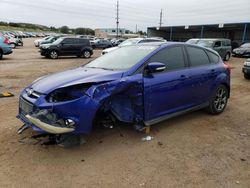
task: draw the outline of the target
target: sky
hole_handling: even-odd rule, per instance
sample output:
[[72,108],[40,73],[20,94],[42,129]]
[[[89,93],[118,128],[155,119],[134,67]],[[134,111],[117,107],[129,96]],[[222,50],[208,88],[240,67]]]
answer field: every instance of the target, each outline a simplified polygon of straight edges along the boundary
[[[119,0],[119,8],[120,28],[124,28],[135,31],[137,24],[138,30],[146,31],[148,27],[159,26],[161,8],[163,11],[163,16],[162,18],[163,26],[193,25],[204,24],[213,24],[241,22],[250,22],[250,0],[152,0]],[[38,24],[58,27],[66,25],[72,28],[81,27],[88,27],[93,29],[98,28],[116,28],[116,0],[92,0],[88,1],[84,0],[18,0],[0,0],[0,21],[15,22],[21,22]]]

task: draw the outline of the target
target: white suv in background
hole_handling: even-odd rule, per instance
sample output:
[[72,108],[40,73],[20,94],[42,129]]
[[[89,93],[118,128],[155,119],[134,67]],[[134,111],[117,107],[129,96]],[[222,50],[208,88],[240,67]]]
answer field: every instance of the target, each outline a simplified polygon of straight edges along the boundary
[[133,45],[141,43],[159,42],[168,42],[164,39],[160,38],[130,38],[132,39],[128,39],[123,42],[117,46],[115,47],[108,48],[102,51],[102,55],[103,55],[119,48],[125,46]]

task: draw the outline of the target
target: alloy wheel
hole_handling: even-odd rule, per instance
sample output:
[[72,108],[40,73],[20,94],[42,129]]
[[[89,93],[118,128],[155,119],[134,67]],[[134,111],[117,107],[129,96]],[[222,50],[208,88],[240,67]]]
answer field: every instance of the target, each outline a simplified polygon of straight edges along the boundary
[[89,51],[84,51],[84,56],[85,58],[89,58],[91,55]]
[[54,59],[58,58],[58,55],[56,51],[52,51],[50,54],[50,56],[53,60]]
[[227,103],[227,99],[228,99],[227,93],[224,88],[219,88],[216,93],[214,101],[214,107],[215,107],[217,111],[222,111],[225,107]]

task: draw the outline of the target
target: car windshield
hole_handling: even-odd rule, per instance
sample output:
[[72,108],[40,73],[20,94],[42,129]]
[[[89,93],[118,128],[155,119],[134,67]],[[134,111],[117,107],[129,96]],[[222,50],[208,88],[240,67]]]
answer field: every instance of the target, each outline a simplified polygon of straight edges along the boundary
[[126,70],[130,68],[136,64],[145,57],[157,48],[157,46],[126,46],[128,47],[123,47],[111,52],[104,55],[92,61],[83,67],[92,68],[96,68],[108,70]]
[[241,46],[241,47],[246,48],[250,48],[250,43],[246,43],[242,45]]
[[51,40],[49,39],[54,38],[50,36],[43,39],[46,40]]
[[200,40],[196,43],[201,46],[210,48],[213,47],[213,41],[207,40]]
[[198,44],[196,43],[200,40],[196,39],[188,39],[190,40],[186,41],[186,43],[191,44]]
[[119,45],[119,47],[132,45],[137,44],[140,39],[128,39],[126,40]]
[[56,45],[57,45],[62,42],[63,38],[59,38],[52,43]]

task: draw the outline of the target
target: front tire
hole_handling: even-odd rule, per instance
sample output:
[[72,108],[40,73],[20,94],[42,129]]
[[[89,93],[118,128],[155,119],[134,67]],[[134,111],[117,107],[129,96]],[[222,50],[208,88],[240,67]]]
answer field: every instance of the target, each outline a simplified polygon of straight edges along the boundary
[[250,79],[250,75],[248,74],[244,74],[244,78],[248,80]]
[[51,59],[57,59],[58,57],[58,52],[54,50],[52,51],[51,51],[49,56],[50,56]]
[[212,114],[216,115],[222,113],[226,107],[228,100],[229,96],[229,92],[226,86],[222,85],[219,85],[212,96],[209,102],[209,106],[207,107],[207,111],[211,114]]
[[84,52],[83,50],[83,57],[86,58],[90,58],[91,56],[91,52],[89,50],[85,50]]

